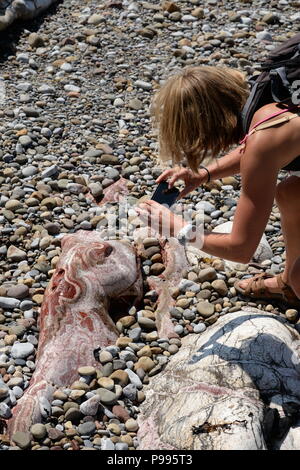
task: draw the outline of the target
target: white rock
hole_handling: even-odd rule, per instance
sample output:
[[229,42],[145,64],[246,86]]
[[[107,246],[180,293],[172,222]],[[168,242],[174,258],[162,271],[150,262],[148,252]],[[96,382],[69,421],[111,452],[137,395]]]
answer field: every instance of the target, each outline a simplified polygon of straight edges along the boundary
[[[182,340],[182,345],[177,354],[171,357],[165,369],[143,388],[147,398],[141,405],[138,419],[139,427],[139,449],[224,450],[262,450],[266,449],[263,425],[266,407],[273,396],[283,395],[284,401],[293,402],[297,405],[300,401],[300,335],[283,319],[278,316],[248,307],[241,311],[227,314],[223,316],[200,335],[187,335]],[[280,448],[299,449],[300,443],[300,421],[295,428],[291,426],[290,433]],[[192,433],[193,426],[198,427],[206,422],[218,426],[215,432]]]
[[114,106],[119,107],[123,106],[124,105],[124,101],[120,98],[116,98],[113,103]]
[[197,323],[199,324],[195,325],[193,329],[194,333],[200,333],[206,330],[206,325],[203,323]]
[[55,93],[55,88],[49,85],[43,84],[45,85],[41,85],[38,89],[38,92],[42,94],[50,95],[54,95]]
[[18,308],[20,304],[20,300],[18,299],[11,298],[5,297],[0,297],[0,307],[6,309],[6,308],[9,309]]
[[26,92],[30,91],[32,88],[32,84],[29,82],[23,82],[18,84],[17,83],[16,87],[18,90]]
[[93,416],[96,415],[99,406],[100,400],[100,399],[99,395],[94,395],[94,396],[83,402],[80,406],[80,411],[85,415]]
[[50,177],[58,173],[59,170],[58,169],[57,165],[51,165],[51,166],[46,168],[41,174],[41,177],[44,178]]
[[94,14],[90,16],[88,20],[88,24],[97,25],[104,21],[104,17],[102,15],[96,14]]
[[148,82],[140,80],[135,81],[135,83],[136,86],[145,90],[151,90],[152,88],[152,84]]
[[129,379],[131,383],[131,384],[135,385],[138,389],[142,389],[143,385],[140,379],[137,374],[128,368],[124,371],[127,372]]
[[81,88],[77,86],[70,84],[68,84],[64,86],[64,90],[68,92],[74,92],[79,93],[81,90]]
[[115,446],[113,442],[108,438],[107,439],[104,435],[101,440],[101,450],[115,450]]
[[66,72],[71,72],[73,71],[73,67],[72,64],[66,62],[64,63],[60,66],[60,69]]
[[207,214],[211,214],[216,209],[215,206],[208,201],[200,201],[200,202],[196,204],[195,208],[198,210],[205,210],[203,211]]
[[282,441],[282,442],[278,443],[278,447],[276,447],[280,450],[296,450],[300,448],[300,419],[297,419],[297,420],[289,430],[288,432]]
[[19,53],[18,55],[17,53],[16,60],[20,62],[27,63],[29,62],[29,57],[28,53]]
[[34,346],[30,343],[29,342],[27,343],[14,343],[13,347],[12,345],[11,353],[12,357],[16,359],[23,359],[27,357],[31,354],[32,354],[34,350]]
[[181,19],[182,21],[187,22],[194,22],[198,21],[198,18],[194,17],[196,16],[188,15],[183,15]]
[[40,410],[42,417],[47,418],[51,415],[51,406],[47,398],[43,397],[40,397],[39,400]]

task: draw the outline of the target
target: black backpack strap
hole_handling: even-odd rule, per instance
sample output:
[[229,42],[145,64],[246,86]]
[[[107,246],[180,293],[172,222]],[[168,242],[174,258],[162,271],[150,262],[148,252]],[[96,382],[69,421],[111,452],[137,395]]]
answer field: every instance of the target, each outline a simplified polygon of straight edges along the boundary
[[251,121],[254,114],[257,109],[265,104],[264,98],[266,91],[269,87],[269,82],[264,80],[263,74],[262,73],[254,84],[252,88],[249,96],[242,110],[241,115],[242,120],[243,124],[243,131],[246,135],[250,126]]
[[271,91],[274,101],[278,102],[286,98],[292,94],[292,89],[287,77],[286,72],[286,68],[283,66],[275,69],[270,70],[269,74],[271,79]]
[[249,96],[245,104],[241,113],[241,117],[243,124],[243,132],[246,134],[248,130],[249,124],[248,122],[249,108],[253,106],[253,101],[255,97],[256,92],[258,87],[258,83],[256,82],[253,86]]

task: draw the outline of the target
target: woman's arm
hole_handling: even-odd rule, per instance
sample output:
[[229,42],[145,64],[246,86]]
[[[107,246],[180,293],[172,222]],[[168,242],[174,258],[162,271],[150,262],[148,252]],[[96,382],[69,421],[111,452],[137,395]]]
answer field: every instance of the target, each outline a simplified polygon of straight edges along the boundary
[[[239,146],[231,152],[223,157],[218,159],[207,167],[211,175],[211,180],[219,179],[236,174],[240,174],[240,161],[242,154],[241,152],[242,146]],[[204,171],[206,170],[199,170],[199,172]]]
[[[194,173],[191,169],[178,167],[165,170],[156,180],[157,183],[167,180],[170,188],[173,186],[176,181],[180,180],[184,181],[185,185],[178,198],[179,199],[185,196],[201,185],[207,182],[208,178],[207,170],[199,168],[198,173]],[[240,159],[242,154],[240,152],[241,146],[224,156],[207,167],[210,173],[211,180],[222,178],[226,176],[229,176],[240,173]]]
[[[244,154],[239,155],[242,184],[242,189],[234,219],[231,234],[207,233],[202,236],[203,225],[199,229],[190,242],[195,246],[214,256],[242,263],[248,263],[256,249],[266,226],[273,204],[279,169],[282,165],[282,154],[284,154],[284,145],[274,142],[267,133],[254,135],[248,143]],[[148,200],[140,205],[139,215],[144,218],[147,224],[151,223],[154,229],[165,236],[177,236],[181,229],[188,224],[183,218],[176,215],[155,201]],[[161,230],[163,226],[165,231]]]
[[273,204],[275,193],[278,171],[278,157],[272,143],[266,141],[266,136],[261,135],[257,138],[247,145],[247,149],[242,156],[240,164],[242,179],[242,189],[240,198],[237,207],[233,223],[232,232],[228,234],[209,233],[204,235],[204,242],[201,249],[214,256],[230,260],[244,263],[248,263],[256,249],[266,226]]

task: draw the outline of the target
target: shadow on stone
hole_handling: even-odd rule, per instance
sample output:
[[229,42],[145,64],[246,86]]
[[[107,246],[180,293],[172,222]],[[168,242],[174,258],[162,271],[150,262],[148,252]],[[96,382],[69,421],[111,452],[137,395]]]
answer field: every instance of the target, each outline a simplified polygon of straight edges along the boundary
[[[284,378],[284,368],[290,369],[295,362],[295,352],[290,349],[286,344],[271,334],[267,333],[263,333],[249,341],[245,340],[241,348],[228,347],[223,344],[216,343],[221,336],[230,330],[242,324],[246,318],[241,316],[237,320],[227,323],[225,328],[216,332],[201,348],[191,359],[188,363],[193,364],[211,354],[218,355],[220,359],[240,364],[239,365],[253,381],[254,386],[259,390],[262,401],[268,406],[270,405],[270,398],[279,392],[283,395],[290,395],[291,392],[295,393],[295,388],[290,386],[289,382],[285,383]],[[282,404],[282,409],[285,416],[280,416],[278,410],[273,408],[266,408],[262,425],[263,432],[267,447],[272,450],[274,441],[283,440],[287,434],[291,426],[295,424],[300,415],[300,403],[288,401]],[[268,353],[280,350],[281,358],[272,355]],[[257,315],[256,318],[268,318],[268,315]],[[261,356],[262,349],[267,352],[266,357]],[[220,386],[228,386],[228,384],[218,382]],[[279,321],[286,323],[284,319],[278,318]],[[294,380],[300,380],[295,375]],[[255,366],[253,363],[253,358],[255,358]],[[273,388],[268,385],[273,383]],[[298,398],[300,399],[300,392]]]
[[24,21],[18,20],[16,21],[5,30],[0,32],[0,64],[6,61],[9,55],[14,55],[16,51],[16,47],[18,44],[22,34],[26,30],[33,32],[38,32],[39,28],[47,21],[49,17],[56,13],[58,9],[63,2],[63,0],[57,0],[54,4],[50,5],[46,10],[36,17],[32,19]]
[[[265,314],[255,308],[225,315],[198,337],[195,335],[183,338],[181,349],[171,360],[164,371],[150,383],[139,417],[141,449],[152,448],[154,442],[157,448],[172,449],[217,450],[246,450],[281,449],[283,444],[296,449],[297,430],[295,426],[299,420],[300,398],[300,362],[299,358],[300,340],[299,334],[284,318],[271,314]],[[290,437],[291,426],[294,426],[294,435]]]

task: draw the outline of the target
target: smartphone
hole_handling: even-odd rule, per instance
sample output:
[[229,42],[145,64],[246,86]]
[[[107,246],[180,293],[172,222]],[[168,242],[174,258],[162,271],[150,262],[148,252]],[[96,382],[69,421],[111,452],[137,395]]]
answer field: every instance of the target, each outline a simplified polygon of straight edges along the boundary
[[168,183],[164,181],[160,183],[159,183],[151,198],[151,200],[153,200],[161,204],[165,204],[169,207],[171,207],[175,202],[179,194],[179,190],[176,187],[168,188]]

